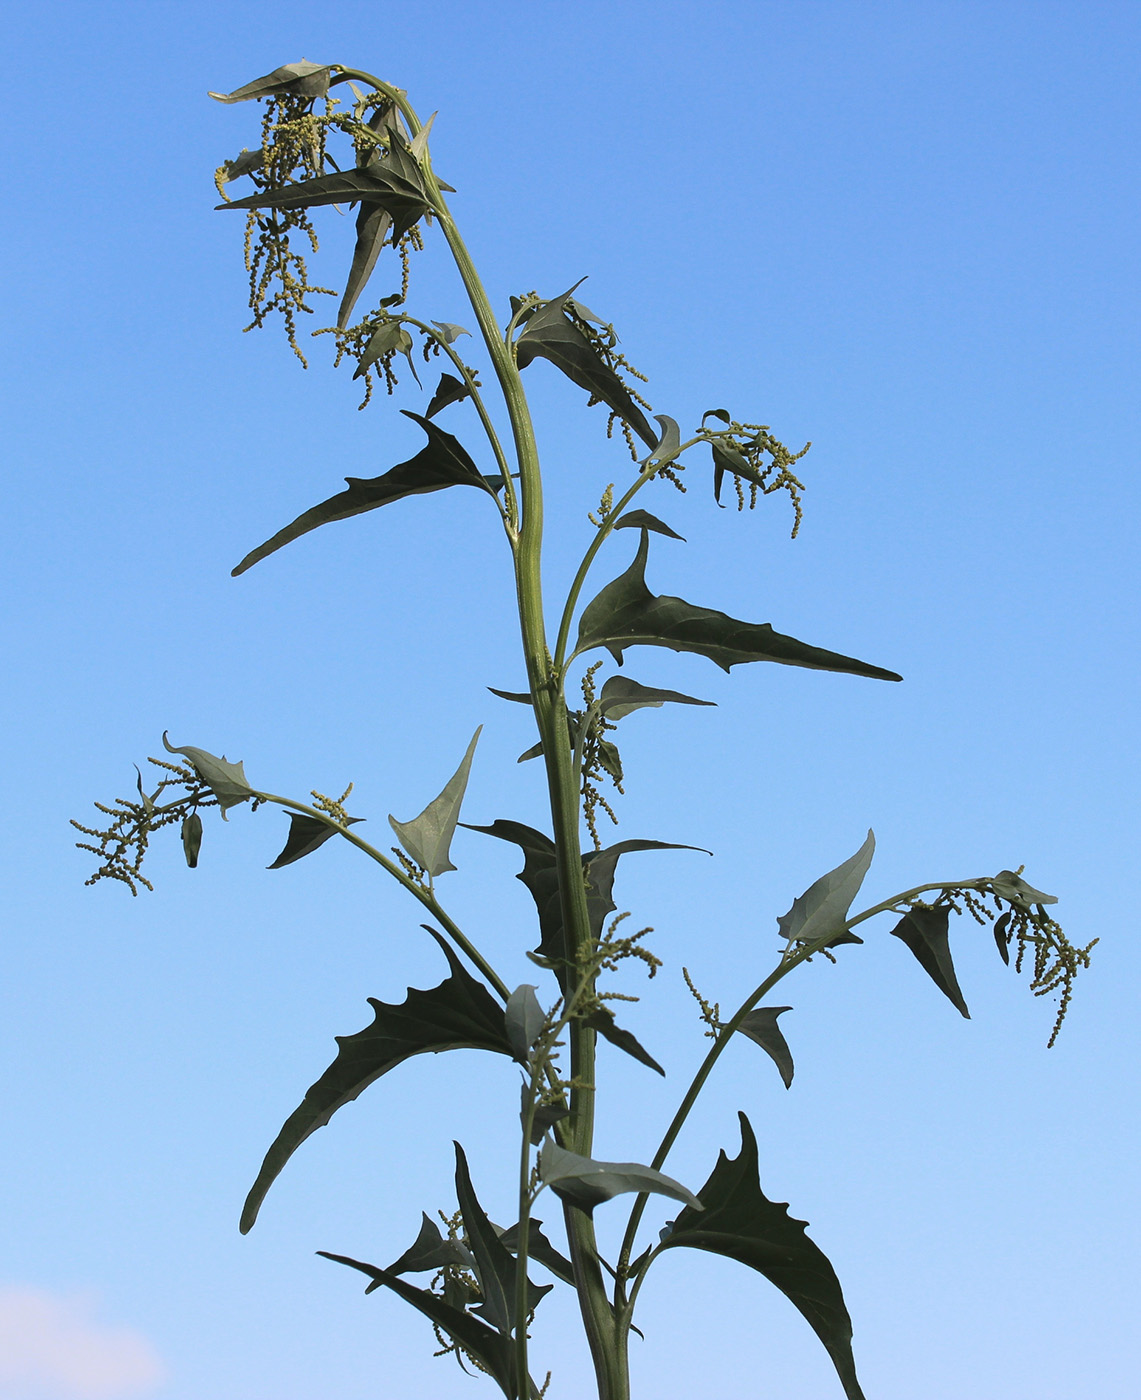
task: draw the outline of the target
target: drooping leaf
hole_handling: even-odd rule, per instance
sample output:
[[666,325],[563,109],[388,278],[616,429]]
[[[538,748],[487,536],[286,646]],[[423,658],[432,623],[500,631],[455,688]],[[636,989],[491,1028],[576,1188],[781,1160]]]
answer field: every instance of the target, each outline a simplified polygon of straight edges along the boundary
[[907,911],[891,933],[905,943],[925,971],[965,1018],[970,1019],[970,1014],[956,977],[949,946],[948,928],[951,909],[949,905],[944,904],[931,907],[914,906]]
[[613,1045],[664,1077],[665,1072],[661,1065],[649,1054],[632,1033],[617,1025],[614,1015],[606,1006],[597,1009],[584,1019],[584,1023]]
[[735,665],[756,660],[898,681],[897,674],[776,632],[769,624],[752,624],[734,619],[721,612],[699,607],[675,597],[651,595],[643,577],[648,553],[648,533],[644,530],[637,555],[627,571],[605,587],[585,609],[581,617],[575,655],[597,647],[606,647],[621,665],[625,648],[637,645],[653,645],[706,656],[727,672]]
[[591,1214],[597,1205],[623,1193],[651,1193],[664,1195],[683,1202],[698,1213],[703,1209],[701,1201],[679,1182],[653,1169],[637,1163],[599,1161],[567,1151],[548,1138],[539,1155],[539,1171],[541,1180],[564,1201]]
[[[551,1127],[569,1116],[569,1108],[559,1104],[545,1104],[540,1103],[533,1108],[530,1138],[532,1145],[538,1145]],[[521,1087],[521,1099],[520,1120],[521,1126],[525,1125],[527,1104],[530,1096],[530,1087],[525,1082]]]
[[794,1073],[794,1062],[786,1040],[777,1022],[779,1016],[792,1007],[757,1007],[745,1017],[737,1029],[764,1049],[776,1064],[786,1088],[790,1088]]
[[353,376],[354,380],[361,377],[384,355],[394,350],[407,355],[413,344],[412,338],[399,321],[393,320],[382,323],[371,336],[359,361]]
[[201,818],[197,812],[191,812],[183,821],[181,827],[181,838],[187,866],[192,869],[197,867],[201,845],[203,830]]
[[875,851],[874,834],[869,830],[867,838],[856,854],[816,881],[794,901],[787,914],[777,918],[781,936],[788,940],[801,943],[815,942],[824,937],[831,939],[825,946],[834,946],[839,943],[864,941],[845,928],[848,910],[865,877]]
[[691,1247],[726,1256],[756,1270],[783,1292],[805,1317],[829,1353],[848,1400],[865,1400],[856,1375],[851,1345],[852,1329],[839,1281],[828,1259],[806,1235],[806,1223],[789,1217],[787,1204],[770,1202],[761,1190],[755,1137],[747,1118],[739,1113],[743,1148],[736,1159],[728,1159],[724,1151],[699,1195],[705,1208],[700,1214],[687,1208],[664,1233],[663,1248]]
[[1057,897],[1046,894],[1032,887],[1015,872],[1008,870],[1004,870],[992,879],[991,884],[995,894],[1017,907],[1028,910],[1034,905],[1044,905],[1058,903]]
[[[286,843],[281,852],[267,868],[273,870],[293,863],[316,850],[339,831],[337,827],[303,814],[291,813],[290,818],[290,828]],[[365,819],[348,818],[349,824],[355,824]]]
[[431,878],[456,869],[449,859],[450,844],[457,824],[475,750],[482,729],[481,725],[476,731],[458,768],[439,795],[415,818],[407,822],[398,822],[390,814],[389,822],[404,850]]
[[[317,1251],[320,1256],[357,1270],[373,1280],[366,1293],[384,1285],[431,1320],[467,1353],[476,1358],[498,1384],[509,1400],[515,1400],[518,1394],[514,1379],[515,1371],[513,1346],[499,1331],[438,1295],[410,1284],[391,1272],[350,1258],[325,1251]],[[537,1396],[537,1387],[529,1380],[531,1396]]]
[[325,96],[330,85],[331,66],[312,63],[304,60],[281,66],[270,73],[252,81],[227,94],[208,92],[209,96],[225,104],[231,104],[243,101],[286,94],[308,98],[320,98]]
[[632,528],[639,528],[649,530],[665,536],[685,542],[685,538],[681,536],[657,517],[644,510],[635,510],[626,513],[615,522],[613,529]]
[[[553,1246],[542,1230],[543,1221],[533,1217],[529,1218],[528,1240],[528,1255],[546,1268],[560,1280],[574,1286],[573,1264]],[[517,1224],[500,1233],[500,1240],[513,1255],[518,1253],[519,1228]]]
[[[507,1338],[513,1331],[513,1315],[518,1265],[516,1257],[506,1247],[480,1205],[473,1189],[465,1154],[458,1141],[455,1145],[456,1159],[456,1189],[465,1231],[475,1262],[475,1270],[484,1300],[475,1310]],[[532,1312],[552,1285],[536,1285],[527,1279],[528,1313]]]
[[440,985],[428,990],[410,988],[403,1003],[393,1005],[369,998],[375,1018],[367,1028],[352,1035],[336,1038],[339,1047],[336,1059],[307,1092],[301,1105],[287,1120],[267,1153],[244,1207],[241,1223],[242,1234],[251,1229],[268,1189],[298,1146],[315,1131],[326,1124],[337,1110],[360,1095],[373,1082],[413,1055],[463,1048],[480,1049],[512,1057],[513,1051],[506,1033],[503,1012],[484,986],[466,971],[442,938],[433,933],[449,961],[450,974]]
[[599,696],[601,712],[611,721],[617,721],[638,709],[646,707],[659,708],[666,702],[703,706],[714,706],[716,702],[707,702],[676,691],[647,687],[627,677],[611,676],[604,684]]
[[444,372],[441,376],[438,386],[426,410],[425,416],[430,419],[443,409],[453,403],[462,401],[471,395],[467,384],[451,374]]
[[480,472],[458,440],[425,417],[402,409],[405,414],[423,427],[430,441],[411,459],[372,479],[346,478],[348,488],[307,511],[247,555],[232,572],[235,577],[292,541],[324,524],[349,518],[412,495],[434,492],[455,485],[475,486],[494,496],[494,486]]
[[325,174],[279,187],[271,187],[214,207],[220,210],[262,210],[308,208],[359,201],[385,211],[393,221],[389,241],[396,243],[431,209],[431,202],[418,167],[395,143],[386,156],[363,167]]
[[549,360],[575,383],[619,415],[651,447],[655,447],[659,439],[617,375],[601,358],[589,339],[567,315],[565,309],[575,287],[540,307],[527,320],[522,332],[514,342],[519,369],[527,367],[537,356]]
[[505,1011],[506,1030],[517,1060],[526,1066],[531,1047],[543,1028],[545,1017],[533,984],[520,984],[509,997]]
[[392,1274],[435,1271],[449,1264],[471,1269],[474,1261],[470,1252],[459,1240],[445,1238],[435,1223],[426,1213],[422,1213],[422,1225],[416,1240],[386,1271]]
[[1007,937],[1007,930],[1011,920],[1011,915],[1008,910],[996,920],[993,929],[993,933],[996,945],[1005,965],[1009,965],[1010,958]]
[[209,787],[219,803],[219,808],[224,820],[228,809],[254,796],[254,790],[249,786],[244,773],[244,766],[242,762],[233,763],[194,746],[175,747],[170,744],[165,730],[162,742],[167,752],[184,755],[189,761],[200,779]]
[[360,294],[372,274],[392,224],[392,216],[382,205],[365,201],[359,205],[356,222],[356,242],[349,272],[339,308],[337,322],[338,329],[346,329]]

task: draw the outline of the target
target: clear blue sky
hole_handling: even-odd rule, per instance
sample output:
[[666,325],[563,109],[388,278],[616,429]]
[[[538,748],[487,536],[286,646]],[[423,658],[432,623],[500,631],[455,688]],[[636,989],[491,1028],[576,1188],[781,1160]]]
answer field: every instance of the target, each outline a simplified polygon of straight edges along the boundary
[[[155,894],[94,887],[66,820],[129,788],[163,733],[243,760],[253,783],[284,794],[344,788],[383,845],[386,813],[410,816],[441,786],[478,722],[485,725],[466,813],[542,823],[540,772],[513,759],[531,740],[519,711],[485,691],[520,684],[505,554],[472,492],[421,497],[310,536],[234,581],[228,570],[248,549],[352,475],[373,476],[417,449],[414,391],[366,410],[318,340],[305,375],[276,334],[245,335],[239,219],[214,213],[213,168],[256,140],[257,109],[206,100],[300,56],[378,71],[436,119],[433,154],[493,297],[572,284],[615,323],[657,409],[687,423],[722,403],[811,449],[803,536],[790,544],[780,501],[754,516],[716,511],[705,485],[652,502],[690,542],[654,548],[650,585],[901,671],[903,686],[762,665],[724,675],[697,657],[634,655],[636,678],[717,700],[719,709],[646,712],[627,720],[621,834],[695,843],[716,854],[628,857],[617,889],[668,965],[627,1019],[670,1072],[666,1081],[608,1054],[599,1156],[645,1158],[704,1044],[679,968],[725,1006],[753,985],[793,896],[877,831],[865,904],[920,881],[1025,865],[1076,942],[1102,938],[1056,1049],[1045,1051],[1052,1012],[962,923],[953,946],[973,1020],[959,1018],[887,929],[785,983],[797,1077],[789,1094],[752,1045],[730,1054],[670,1169],[697,1186],[746,1110],[757,1128],[765,1190],[807,1220],[844,1281],[868,1400],[1123,1400],[1136,1394],[1139,929],[1137,925],[1138,87],[1141,11],[1126,3],[562,2],[53,4],[9,15],[6,283],[6,786],[0,1266],[0,1400],[331,1400],[491,1394],[431,1352],[426,1324],[312,1253],[322,1247],[388,1263],[414,1236],[421,1209],[451,1208],[451,1137],[462,1139],[491,1214],[508,1216],[516,1102],[512,1068],[472,1053],[405,1064],[301,1148],[246,1239],[237,1212],[269,1140],[367,1007],[439,976],[415,909],[338,848],[269,874],[286,822],[271,811],[208,823],[200,869],[187,872],[171,840],[154,849]],[[699,1255],[665,1260],[647,1287],[635,1373],[643,1400],[831,1400],[839,1389],[808,1326],[761,1278]],[[551,590],[589,536],[584,514],[628,467],[578,392],[541,364],[532,374],[550,481]],[[532,915],[512,849],[462,833],[445,893],[515,981],[527,980]],[[586,1394],[586,1363],[567,1307],[548,1300],[537,1319],[536,1367],[556,1370],[551,1400]],[[432,249],[417,266],[412,301],[424,317],[465,322],[456,284]],[[328,277],[341,276],[350,224],[323,218]],[[40,1334],[75,1361],[49,1374],[33,1353]],[[626,565],[624,539],[599,577]]]

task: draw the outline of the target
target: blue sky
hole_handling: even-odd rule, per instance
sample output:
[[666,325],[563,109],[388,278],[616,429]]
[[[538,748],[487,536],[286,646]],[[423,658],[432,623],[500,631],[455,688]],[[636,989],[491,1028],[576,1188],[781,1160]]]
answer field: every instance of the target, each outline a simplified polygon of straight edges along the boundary
[[[252,546],[352,475],[374,476],[418,448],[414,388],[357,413],[355,389],[316,340],[306,375],[275,333],[245,335],[239,219],[214,213],[213,168],[256,140],[257,110],[205,99],[300,56],[378,71],[436,119],[433,157],[492,296],[559,291],[586,273],[585,301],[614,321],[657,409],[688,424],[722,403],[797,446],[809,437],[805,526],[794,543],[779,499],[752,516],[717,511],[704,480],[650,502],[689,543],[655,542],[649,585],[903,672],[900,687],[776,666],[720,671],[699,658],[635,652],[630,674],[718,702],[625,720],[621,834],[691,843],[716,853],[628,857],[617,890],[667,965],[627,1018],[669,1077],[607,1056],[598,1155],[645,1159],[704,1045],[680,967],[712,998],[734,1004],[773,956],[777,914],[875,829],[879,845],[861,903],[928,879],[969,877],[1024,863],[1076,943],[1102,939],[1056,1048],[1045,1051],[1052,1014],[967,926],[955,928],[955,958],[973,1020],[961,1020],[882,922],[835,967],[815,963],[784,983],[797,1077],[789,1093],[752,1045],[729,1054],[669,1168],[697,1186],[746,1110],[757,1129],[764,1189],[805,1219],[844,1281],[868,1400],[1121,1400],[1135,1393],[1138,930],[1136,926],[1138,373],[1137,7],[1110,3],[438,3],[431,7],[208,4],[29,5],[10,18],[6,540],[6,951],[0,1031],[9,1123],[0,1155],[0,1400],[324,1400],[491,1392],[439,1359],[421,1321],[313,1254],[321,1247],[387,1263],[413,1238],[421,1209],[452,1208],[451,1138],[463,1140],[490,1213],[509,1212],[516,1086],[510,1066],[468,1053],[404,1065],[303,1146],[245,1239],[236,1216],[267,1144],[374,996],[393,1001],[441,971],[410,904],[338,848],[269,874],[286,822],[271,810],[208,823],[200,869],[156,842],[150,895],[82,885],[90,869],[66,822],[126,790],[163,733],[243,760],[253,784],[301,797],[355,783],[353,807],[378,834],[434,796],[483,722],[465,815],[543,823],[539,771],[513,759],[531,740],[520,711],[485,690],[521,684],[503,544],[471,492],[421,497],[311,535],[234,581],[228,570]],[[828,1359],[788,1302],[752,1273],[698,1256],[665,1258],[646,1291],[635,1379],[641,1396],[835,1397]],[[552,596],[590,537],[584,513],[630,469],[579,392],[542,364],[528,372],[547,456]],[[465,833],[443,893],[513,982],[528,980],[532,916],[513,850]],[[587,1368],[569,1305],[550,1299],[538,1316],[535,1365],[555,1370],[551,1397],[586,1394]],[[456,282],[432,246],[415,265],[411,305],[427,318],[465,322]],[[350,226],[327,212],[318,275],[341,276]],[[599,583],[626,567],[632,542],[621,536],[599,568]]]

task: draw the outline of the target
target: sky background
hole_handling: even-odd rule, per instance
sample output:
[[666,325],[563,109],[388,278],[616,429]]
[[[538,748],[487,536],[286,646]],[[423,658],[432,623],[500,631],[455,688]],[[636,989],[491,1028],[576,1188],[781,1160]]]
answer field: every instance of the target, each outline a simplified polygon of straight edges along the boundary
[[[522,683],[503,540],[476,492],[424,496],[312,534],[235,581],[228,571],[247,550],[353,475],[374,476],[419,449],[414,385],[358,414],[356,388],[316,340],[304,374],[276,332],[245,335],[240,218],[214,213],[213,168],[257,140],[258,109],[206,100],[298,57],[365,67],[404,87],[433,130],[434,161],[493,298],[570,286],[616,324],[655,409],[690,425],[721,404],[797,446],[809,438],[805,527],[793,543],[783,497],[751,515],[716,510],[703,464],[647,502],[689,541],[654,540],[649,585],[903,672],[903,686],[770,665],[733,671],[656,649],[629,655],[628,674],[716,701],[719,709],[644,711],[623,722],[627,788],[618,831],[712,849],[626,857],[616,891],[667,966],[624,1018],[668,1070],[666,1081],[605,1049],[598,1156],[647,1160],[705,1044],[679,969],[727,1008],[772,964],[778,914],[875,829],[879,847],[859,907],[914,884],[1025,865],[1075,942],[1102,939],[1056,1048],[1045,1050],[1053,1011],[998,961],[989,934],[959,920],[952,942],[972,1021],[961,1019],[880,920],[863,946],[798,971],[780,990],[798,1074],[789,1093],[755,1045],[728,1053],[668,1168],[696,1188],[746,1111],[757,1130],[764,1190],[806,1220],[843,1280],[868,1400],[1121,1400],[1136,1394],[1138,1074],[1136,523],[1138,504],[1138,6],[1108,3],[662,3],[214,4],[47,3],[9,14],[5,398],[5,867],[0,1375],[1,1400],[329,1400],[491,1394],[432,1352],[427,1324],[313,1253],[319,1247],[386,1264],[415,1236],[421,1210],[453,1209],[451,1138],[462,1140],[488,1212],[509,1219],[517,1082],[508,1061],[468,1052],[404,1064],[298,1151],[245,1239],[237,1215],[267,1144],[368,1006],[440,980],[441,962],[408,898],[336,847],[270,874],[287,822],[273,810],[208,819],[200,869],[186,871],[174,838],[154,843],[151,894],[83,884],[92,867],[66,823],[131,788],[161,734],[242,760],[254,785],[299,797],[356,783],[351,805],[376,843],[435,794],[483,723],[464,816],[544,823],[538,766],[513,763],[532,738],[524,712],[486,693]],[[840,1392],[822,1348],[784,1297],[739,1265],[689,1252],[664,1258],[644,1291],[635,1393],[658,1400],[831,1400]],[[550,597],[574,568],[601,490],[631,471],[579,391],[542,363],[527,373],[547,456]],[[532,978],[533,915],[514,848],[461,832],[441,895],[512,984]],[[550,1297],[536,1319],[534,1366],[555,1369],[551,1400],[590,1392],[571,1302]],[[470,323],[439,246],[416,260],[410,307],[425,318]],[[318,281],[343,277],[352,225],[325,211]],[[626,566],[635,541],[620,535],[598,566],[599,586]],[[444,424],[476,445],[464,406]]]

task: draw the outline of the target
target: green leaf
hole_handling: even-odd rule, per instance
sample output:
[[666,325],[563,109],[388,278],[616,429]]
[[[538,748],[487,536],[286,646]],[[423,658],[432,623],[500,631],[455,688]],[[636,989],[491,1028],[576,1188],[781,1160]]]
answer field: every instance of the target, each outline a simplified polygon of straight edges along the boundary
[[[447,1302],[440,1296],[410,1284],[389,1271],[343,1256],[319,1250],[318,1255],[357,1270],[372,1280],[366,1294],[384,1285],[427,1317],[445,1332],[468,1354],[477,1359],[498,1384],[509,1400],[516,1400],[518,1393],[514,1378],[515,1372],[513,1346],[504,1336],[488,1324]],[[532,1397],[538,1393],[533,1381],[529,1381]]]
[[1009,966],[1010,959],[1007,935],[1007,929],[1011,920],[1011,915],[1008,910],[996,920],[993,929],[993,933],[997,949],[1004,963]]
[[731,1161],[722,1150],[712,1174],[699,1193],[706,1210],[699,1214],[687,1208],[664,1233],[663,1248],[684,1246],[701,1249],[733,1259],[761,1273],[797,1307],[826,1347],[849,1400],[865,1400],[857,1379],[851,1346],[852,1328],[839,1282],[829,1260],[806,1235],[806,1223],[789,1217],[787,1204],[770,1202],[761,1191],[755,1136],[744,1113],[739,1115],[743,1142],[740,1155]]
[[347,1037],[336,1037],[339,1049],[336,1059],[307,1092],[301,1105],[287,1120],[266,1155],[256,1181],[247,1198],[241,1221],[242,1234],[251,1229],[268,1189],[298,1146],[333,1117],[336,1111],[359,1096],[372,1083],[411,1056],[462,1048],[486,1050],[510,1057],[514,1054],[506,1033],[503,1013],[483,984],[468,973],[442,938],[429,928],[448,960],[451,974],[437,987],[427,990],[409,988],[405,1000],[397,1005],[370,998],[375,1020],[365,1029]]
[[420,424],[430,440],[413,458],[372,479],[346,478],[348,488],[307,511],[247,555],[232,572],[235,577],[292,541],[324,524],[349,518],[412,495],[434,492],[455,485],[475,486],[494,496],[493,485],[483,476],[458,440],[421,415],[402,410],[407,417]]
[[[532,1145],[538,1146],[551,1127],[569,1116],[569,1107],[557,1104],[537,1104],[533,1111],[530,1138]],[[521,1085],[521,1099],[520,1120],[521,1126],[525,1125],[526,1110],[531,1091],[529,1085],[525,1083]]]
[[575,288],[546,303],[534,312],[514,343],[519,369],[525,369],[537,356],[549,360],[575,383],[619,415],[650,447],[655,447],[659,439],[617,375],[600,357],[591,342],[566,314],[565,308]]
[[[278,869],[293,863],[316,850],[339,831],[338,827],[303,814],[293,813],[290,817],[290,829],[284,848],[267,869]],[[355,824],[365,819],[348,817],[349,824]]]
[[445,343],[451,346],[460,336],[472,334],[465,328],[453,323],[445,323],[432,320],[431,324],[439,330]]
[[412,338],[398,320],[383,322],[371,336],[359,361],[353,376],[354,380],[360,378],[384,355],[391,351],[398,351],[407,355],[413,344]]
[[649,1054],[632,1033],[618,1026],[612,1012],[604,1006],[599,1008],[583,1019],[585,1025],[593,1029],[605,1039],[643,1064],[664,1077],[666,1072],[659,1063]]
[[476,731],[458,768],[439,795],[424,810],[419,816],[407,822],[398,822],[390,814],[389,822],[404,850],[431,878],[456,869],[449,859],[450,844],[457,824],[475,750],[482,729],[481,725]]
[[530,1050],[543,1028],[546,1018],[536,995],[537,988],[532,984],[522,984],[511,993],[506,1005],[505,1014],[506,1030],[517,1060],[524,1065],[528,1064]]
[[714,706],[716,702],[707,702],[675,691],[647,687],[627,677],[613,676],[606,680],[600,693],[600,709],[609,721],[617,721],[638,709],[646,707],[659,708],[666,702],[703,706]]
[[[545,1267],[563,1282],[575,1286],[573,1264],[553,1246],[541,1229],[543,1222],[532,1216],[529,1220],[528,1239],[528,1256]],[[512,1254],[517,1254],[519,1229],[516,1224],[499,1234],[501,1241]]]
[[644,510],[635,510],[626,513],[615,522],[613,529],[632,528],[642,528],[684,542],[685,538],[681,536],[657,517]]
[[771,625],[742,622],[716,611],[699,607],[672,596],[652,596],[645,583],[644,573],[648,552],[648,534],[643,530],[639,549],[630,569],[604,588],[585,609],[581,617],[575,655],[597,647],[606,647],[621,665],[625,648],[637,645],[653,645],[706,656],[727,672],[734,665],[752,661],[765,661],[897,681],[901,679],[896,673],[808,644],[774,631]]
[[233,763],[194,746],[175,747],[168,742],[167,731],[163,732],[163,744],[167,752],[185,755],[188,759],[201,781],[207,785],[217,799],[222,816],[226,820],[226,810],[254,796],[254,791],[247,783],[242,762]]
[[335,172],[278,187],[259,190],[250,195],[214,207],[219,210],[249,210],[311,208],[359,201],[384,210],[392,220],[390,242],[397,243],[432,207],[418,165],[395,143],[387,156],[364,167]]
[[470,396],[470,390],[467,384],[451,374],[444,372],[441,376],[438,386],[426,410],[425,416],[430,419],[443,409],[453,403],[462,401]]
[[[486,1216],[475,1195],[463,1149],[457,1141],[456,1146],[456,1189],[465,1231],[475,1262],[475,1270],[484,1299],[475,1311],[490,1322],[507,1338],[513,1331],[513,1317],[518,1261],[500,1240],[500,1234]],[[551,1291],[552,1285],[535,1285],[528,1278],[527,1287],[528,1300],[527,1313],[532,1313],[545,1294]]]
[[243,148],[239,155],[233,159],[225,162],[222,168],[221,180],[225,183],[231,182],[264,168],[265,154],[264,149],[260,147],[253,151]]
[[208,96],[226,104],[285,94],[310,98],[323,98],[329,89],[331,66],[312,63],[303,59],[299,62],[284,65],[228,94],[209,92]]
[[846,929],[847,914],[869,868],[875,849],[875,835],[869,830],[867,838],[855,855],[814,882],[793,904],[787,914],[777,918],[781,936],[792,942],[807,943],[829,938],[828,947],[843,942],[863,942],[861,938]]
[[548,1139],[541,1149],[538,1166],[541,1180],[565,1202],[591,1214],[597,1205],[623,1193],[647,1193],[660,1194],[686,1203],[690,1208],[700,1212],[703,1208],[699,1199],[677,1181],[653,1169],[637,1163],[599,1161],[570,1152]]
[[916,906],[909,909],[891,933],[904,942],[937,986],[951,1001],[965,1018],[970,1019],[970,1014],[957,980],[949,947],[948,927],[951,910],[950,905],[942,904],[931,907]]
[[994,893],[1007,902],[1017,907],[1028,911],[1033,905],[1044,905],[1058,903],[1057,897],[1046,894],[1032,887],[1013,871],[1003,870],[990,881]]
[[529,692],[511,692],[491,687],[486,687],[489,691],[498,697],[510,701],[530,705],[531,703],[531,696]]
[[777,1023],[777,1018],[792,1007],[757,1007],[745,1017],[737,1029],[764,1049],[776,1064],[786,1088],[790,1088],[794,1073],[793,1059],[786,1040]]
[[675,419],[666,415],[653,415],[661,428],[661,435],[653,450],[644,461],[644,466],[663,466],[676,459],[681,450],[680,428]]
[[181,827],[181,838],[185,857],[188,867],[193,869],[197,867],[203,832],[203,828],[201,818],[197,812],[191,812],[183,821]]
[[386,1271],[391,1274],[436,1271],[448,1264],[470,1269],[474,1262],[470,1253],[460,1241],[443,1237],[436,1223],[422,1212],[422,1225],[416,1240]]

